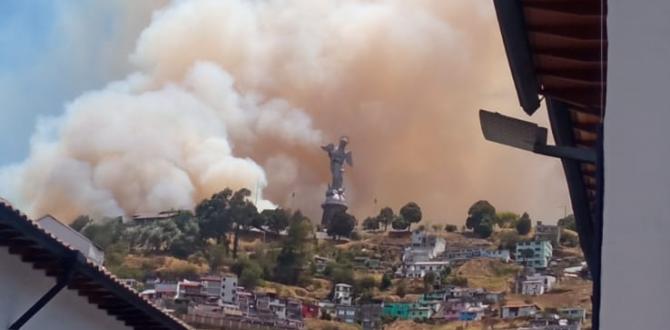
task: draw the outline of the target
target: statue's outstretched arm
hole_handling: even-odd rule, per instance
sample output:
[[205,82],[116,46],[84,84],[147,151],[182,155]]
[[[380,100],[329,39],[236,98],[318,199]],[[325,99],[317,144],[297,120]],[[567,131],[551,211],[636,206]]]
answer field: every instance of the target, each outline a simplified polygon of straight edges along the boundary
[[332,144],[324,145],[326,146],[321,146],[322,149],[328,152],[332,152],[334,149],[334,144],[330,143]]

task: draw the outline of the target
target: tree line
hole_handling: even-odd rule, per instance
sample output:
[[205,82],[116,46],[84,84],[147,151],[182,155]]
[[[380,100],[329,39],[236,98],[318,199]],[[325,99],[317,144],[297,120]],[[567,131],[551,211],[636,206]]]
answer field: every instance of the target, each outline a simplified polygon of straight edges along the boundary
[[364,220],[362,225],[364,230],[378,230],[383,229],[385,232],[390,224],[393,229],[400,230],[411,229],[411,224],[420,222],[422,219],[422,211],[419,205],[414,202],[409,202],[402,207],[397,215],[394,213],[393,209],[389,207],[385,207],[381,209],[378,215],[372,217],[368,217]]
[[[72,228],[79,231],[106,252],[106,265],[112,269],[124,271],[123,259],[126,255],[131,254],[158,256],[170,256],[189,261],[203,261],[208,264],[211,272],[215,272],[222,266],[227,265],[240,276],[240,281],[253,287],[261,278],[294,285],[305,278],[301,273],[307,268],[310,257],[310,245],[314,238],[311,221],[299,211],[291,211],[280,208],[259,212],[256,207],[249,199],[251,192],[244,188],[236,191],[225,189],[200,202],[193,212],[188,210],[178,211],[172,218],[141,224],[126,222],[120,217],[94,220],[86,215],[79,216],[71,224]],[[270,246],[269,251],[257,251],[250,256],[238,256],[240,234],[252,228],[256,228],[264,232],[278,235],[283,233],[279,242]]]

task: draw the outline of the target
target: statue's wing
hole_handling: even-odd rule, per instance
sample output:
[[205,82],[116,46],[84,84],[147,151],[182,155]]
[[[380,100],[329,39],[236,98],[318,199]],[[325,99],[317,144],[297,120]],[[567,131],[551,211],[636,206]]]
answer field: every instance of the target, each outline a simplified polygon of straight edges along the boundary
[[353,166],[353,162],[352,153],[351,151],[346,153],[345,158],[346,162],[351,166]]
[[331,143],[325,146],[321,146],[322,149],[326,151],[331,152],[334,150],[334,144]]

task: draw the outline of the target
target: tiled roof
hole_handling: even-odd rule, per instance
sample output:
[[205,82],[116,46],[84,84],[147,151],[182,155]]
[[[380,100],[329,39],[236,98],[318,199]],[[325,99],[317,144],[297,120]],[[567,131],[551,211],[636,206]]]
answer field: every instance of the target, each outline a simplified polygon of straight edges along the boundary
[[188,325],[175,317],[164,312],[144,298],[140,297],[134,289],[124,284],[104,268],[89,261],[79,252],[41,228],[32,220],[4,200],[0,199],[0,246],[8,247],[10,254],[20,255],[22,261],[32,264],[34,268],[43,270],[47,276],[56,277],[61,277],[71,271],[68,289],[77,291],[80,296],[85,297],[88,301],[134,329],[178,330],[191,329]]

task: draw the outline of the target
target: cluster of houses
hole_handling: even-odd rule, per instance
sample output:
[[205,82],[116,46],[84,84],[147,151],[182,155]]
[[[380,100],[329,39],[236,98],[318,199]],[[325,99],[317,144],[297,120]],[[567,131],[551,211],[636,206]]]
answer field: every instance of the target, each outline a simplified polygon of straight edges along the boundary
[[317,306],[310,305],[294,299],[283,298],[273,293],[249,291],[238,285],[237,275],[231,274],[226,274],[221,276],[206,276],[197,281],[183,280],[176,283],[163,283],[157,280],[146,282],[146,290],[142,291],[140,295],[167,310],[174,310],[183,315],[185,320],[193,323],[209,325],[222,325],[232,322],[254,324],[285,329],[297,329],[303,327],[303,317],[316,317]]
[[[356,304],[354,288],[350,284],[341,283],[335,284],[330,299],[319,301],[305,301],[281,297],[273,293],[249,291],[238,285],[237,277],[232,273],[221,276],[206,276],[197,281],[182,280],[176,283],[162,283],[158,281],[150,281],[145,284],[150,288],[143,291],[140,295],[167,310],[182,310],[183,318],[192,324],[217,325],[222,326],[236,324],[262,325],[282,329],[297,329],[304,328],[304,318],[324,318],[352,324],[356,323],[361,325],[363,329],[381,329],[383,319],[392,319],[439,322],[464,321],[478,321],[486,316],[506,319],[535,317],[541,309],[533,304],[503,304],[498,311],[494,306],[501,304],[504,300],[504,292],[490,292],[480,288],[470,288],[451,286],[424,294],[412,301],[374,302]],[[584,317],[584,310],[564,312],[573,318]],[[134,284],[131,279],[128,284]]]
[[[388,301],[356,303],[354,289],[350,284],[335,283],[330,298],[320,301],[305,301],[282,297],[272,292],[250,291],[239,285],[237,275],[231,274],[202,276],[199,280],[183,280],[173,283],[167,283],[156,280],[146,282],[140,295],[164,310],[174,312],[191,324],[237,328],[265,326],[282,329],[302,329],[306,318],[322,318],[360,325],[365,329],[382,329],[382,321],[394,319],[439,322],[464,321],[478,321],[485,317],[498,317],[503,319],[530,318],[528,330],[579,330],[586,314],[583,308],[561,309],[550,315],[533,303],[504,303],[504,292],[490,292],[480,288],[468,288],[452,286],[426,293],[411,301]],[[403,251],[401,265],[395,275],[408,278],[421,278],[430,272],[439,277],[444,270],[454,264],[477,258],[489,258],[509,262],[513,259],[509,250],[492,250],[489,244],[477,244],[477,240],[468,245],[448,245],[444,238],[419,230],[411,233],[411,243]],[[560,230],[555,226],[544,226],[539,223],[535,240],[519,242],[514,252],[514,260],[524,266],[524,270],[516,276],[513,291],[518,294],[530,296],[543,294],[551,291],[558,278],[546,272],[552,260],[554,243],[560,241]],[[39,220],[40,225],[65,237],[73,236],[70,241],[87,243],[82,249],[93,262],[102,263],[105,255],[82,236],[78,235],[50,217]],[[367,257],[355,257],[353,261],[354,267],[383,272],[389,269],[388,261]],[[315,270],[322,273],[332,260],[317,255],[314,259]],[[134,278],[120,281],[131,287],[138,287],[138,282]],[[582,266],[569,270],[575,273]]]

